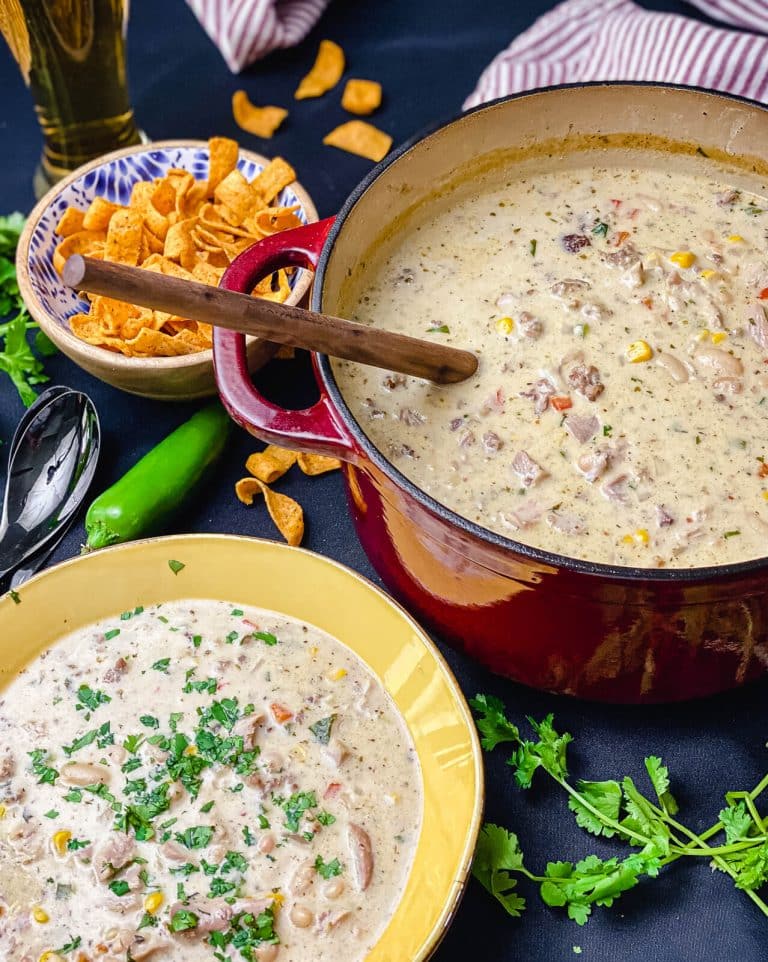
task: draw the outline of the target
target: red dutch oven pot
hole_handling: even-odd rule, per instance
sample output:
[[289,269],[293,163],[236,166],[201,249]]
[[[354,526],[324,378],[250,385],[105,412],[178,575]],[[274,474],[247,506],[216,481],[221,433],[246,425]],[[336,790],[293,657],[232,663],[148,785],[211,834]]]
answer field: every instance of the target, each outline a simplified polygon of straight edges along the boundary
[[[215,371],[221,398],[236,422],[264,441],[335,456],[343,461],[350,510],[363,547],[389,589],[434,629],[495,671],[534,687],[591,698],[622,702],[667,701],[704,695],[735,686],[764,672],[768,663],[768,601],[765,585],[767,559],[699,569],[636,569],[579,561],[532,548],[489,531],[453,513],[416,487],[372,445],[344,402],[327,356],[313,356],[321,399],[307,410],[289,411],[271,404],[254,387],[247,372],[244,336],[217,328],[214,337]],[[611,145],[631,158],[636,148],[660,148],[660,163],[689,165],[693,146],[726,158],[752,158],[752,168],[768,161],[768,112],[759,104],[689,88],[628,84],[598,84],[538,91],[489,104],[402,146],[360,183],[337,217],[267,238],[236,258],[221,282],[225,288],[246,293],[266,274],[289,265],[317,271],[311,303],[315,310],[336,314],[346,278],[365,267],[366,253],[379,238],[399,229],[400,219],[450,185],[491,167],[513,166],[527,156],[569,155],[572,151]]]

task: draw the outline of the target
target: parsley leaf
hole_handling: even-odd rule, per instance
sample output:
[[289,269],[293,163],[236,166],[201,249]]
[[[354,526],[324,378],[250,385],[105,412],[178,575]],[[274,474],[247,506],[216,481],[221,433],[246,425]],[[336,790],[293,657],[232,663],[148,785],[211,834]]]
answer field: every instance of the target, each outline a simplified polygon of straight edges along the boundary
[[169,560],[168,565],[171,571],[176,575],[186,567],[185,564],[176,560]]

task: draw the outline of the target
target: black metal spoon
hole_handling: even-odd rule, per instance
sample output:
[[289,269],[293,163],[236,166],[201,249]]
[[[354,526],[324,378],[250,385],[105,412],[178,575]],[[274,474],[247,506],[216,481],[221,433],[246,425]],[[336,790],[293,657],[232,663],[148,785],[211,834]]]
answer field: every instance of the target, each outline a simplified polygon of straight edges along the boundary
[[67,389],[52,389],[48,398],[40,401],[37,409],[28,411],[13,440],[2,517],[0,521],[0,580],[36,554],[52,548],[71,522],[87,491],[94,474],[100,445],[99,421],[94,407],[87,395]]

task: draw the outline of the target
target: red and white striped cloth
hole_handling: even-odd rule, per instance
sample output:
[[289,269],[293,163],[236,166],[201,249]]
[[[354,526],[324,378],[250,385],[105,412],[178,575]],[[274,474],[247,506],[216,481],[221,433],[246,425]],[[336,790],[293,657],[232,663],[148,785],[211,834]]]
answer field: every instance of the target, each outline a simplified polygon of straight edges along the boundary
[[274,50],[290,47],[300,42],[316,23],[330,0],[186,0],[208,35],[220,51],[230,70],[234,73],[241,71],[244,67]]
[[[543,16],[490,63],[481,76],[477,87],[464,104],[465,109],[507,94],[553,84],[607,80],[633,80],[688,84],[732,93],[763,101],[768,100],[768,36],[718,28],[678,15],[647,11],[629,0],[567,0]],[[768,2],[764,0],[689,0],[693,5],[710,17],[746,30],[768,34]]]

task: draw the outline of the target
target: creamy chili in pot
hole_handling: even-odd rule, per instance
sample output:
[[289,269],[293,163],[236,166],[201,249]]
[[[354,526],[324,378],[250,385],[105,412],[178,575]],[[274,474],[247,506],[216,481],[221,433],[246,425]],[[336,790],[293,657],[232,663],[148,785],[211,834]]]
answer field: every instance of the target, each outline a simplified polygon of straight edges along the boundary
[[417,756],[403,721],[385,690],[355,654],[319,629],[270,612],[212,601],[193,600],[134,609],[72,634],[39,656],[0,695],[0,958],[8,962],[278,962],[355,962],[364,958],[383,931],[402,894],[420,830],[423,796]]
[[529,545],[574,558],[616,565],[690,568],[758,558],[768,552],[768,202],[760,184],[749,190],[730,186],[726,174],[685,173],[662,166],[602,166],[583,161],[583,166],[529,173],[436,200],[379,247],[348,285],[342,309],[354,320],[476,351],[480,362],[476,376],[458,385],[444,386],[343,361],[332,362],[342,394],[365,433],[404,475],[442,504],[479,525]]

